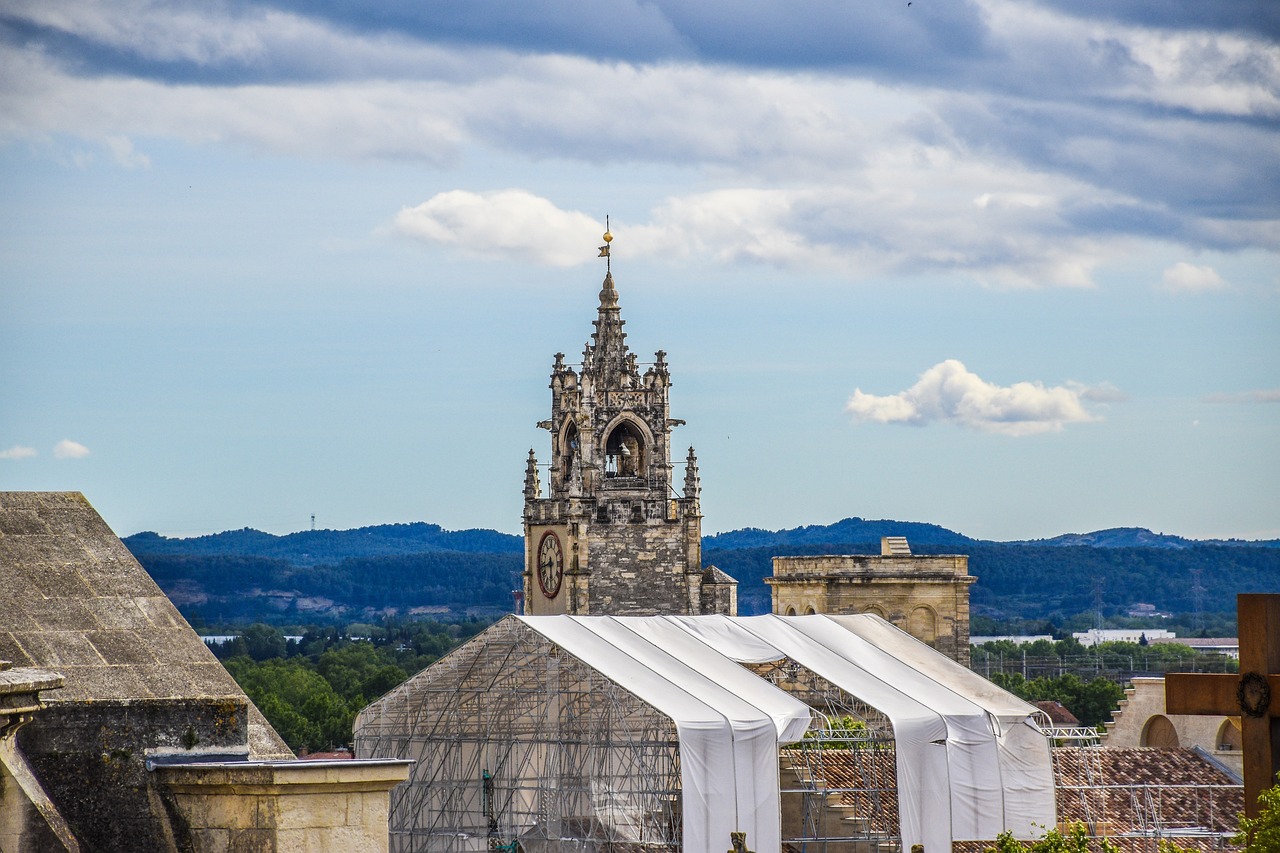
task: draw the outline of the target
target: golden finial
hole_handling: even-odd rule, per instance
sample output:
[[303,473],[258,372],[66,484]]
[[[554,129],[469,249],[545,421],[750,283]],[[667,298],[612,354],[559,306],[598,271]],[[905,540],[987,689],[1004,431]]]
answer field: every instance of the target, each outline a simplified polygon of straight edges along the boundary
[[602,257],[607,259],[607,269],[611,269],[611,261],[610,246],[613,236],[609,229],[609,218],[607,214],[606,219],[606,230],[603,235],[605,245],[600,247],[598,257]]

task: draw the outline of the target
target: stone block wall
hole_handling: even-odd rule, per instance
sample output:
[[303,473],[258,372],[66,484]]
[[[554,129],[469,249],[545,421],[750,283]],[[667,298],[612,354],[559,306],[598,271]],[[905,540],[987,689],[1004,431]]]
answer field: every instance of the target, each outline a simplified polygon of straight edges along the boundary
[[248,755],[247,702],[241,698],[212,699],[159,699],[48,704],[35,721],[18,732],[19,747],[46,791],[86,850],[169,850],[167,817],[152,789],[154,778],[146,769],[147,758],[176,755]]
[[162,766],[156,768],[165,802],[172,815],[176,848],[184,853],[224,853],[229,850],[251,853],[317,853],[331,850],[346,853],[386,853],[389,847],[388,816],[390,789],[406,779],[413,761],[370,760],[323,762],[263,762]]
[[1243,754],[1241,750],[1240,718],[1209,715],[1172,715],[1166,713],[1165,696],[1165,679],[1158,677],[1135,677],[1127,688],[1118,708],[1113,710],[1113,718],[1106,726],[1102,744],[1109,748],[1149,747],[1200,747],[1234,771],[1239,777],[1243,772]]
[[618,511],[608,522],[597,522],[586,525],[586,564],[590,570],[588,614],[632,615],[687,614],[690,610],[691,582],[694,596],[700,583],[701,565],[688,565],[684,525],[680,520],[668,521],[664,517],[635,519]]
[[774,576],[765,580],[772,587],[773,613],[782,615],[875,613],[965,666],[969,661],[969,586],[975,579],[968,574],[967,555],[830,555],[798,557],[774,557]]

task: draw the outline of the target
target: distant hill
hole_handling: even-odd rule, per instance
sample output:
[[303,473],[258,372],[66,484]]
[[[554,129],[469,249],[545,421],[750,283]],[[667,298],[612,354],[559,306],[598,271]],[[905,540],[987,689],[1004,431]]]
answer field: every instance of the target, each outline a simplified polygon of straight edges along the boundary
[[[330,618],[375,619],[388,612],[414,615],[510,612],[513,589],[519,588],[523,546],[521,537],[486,529],[449,531],[433,524],[416,523],[302,532],[280,536],[246,529],[181,540],[143,532],[123,541],[187,616],[210,620],[316,621]],[[1163,611],[1186,612],[1192,610],[1192,569],[1199,570],[1206,612],[1231,612],[1236,591],[1280,592],[1280,542],[1201,542],[1135,528],[1121,528],[1022,542],[983,542],[930,523],[850,518],[828,525],[812,525],[776,531],[743,529],[704,538],[703,565],[715,565],[739,579],[739,606],[744,615],[769,611],[770,593],[762,578],[771,575],[773,556],[878,553],[881,536],[906,536],[914,553],[962,553],[970,556],[973,610],[1000,618],[1058,618],[1093,610],[1095,581],[1101,580],[1104,610],[1122,613],[1132,602],[1145,601]]]
[[1223,540],[1193,540],[1174,535],[1158,534],[1144,528],[1114,528],[1081,534],[1065,534],[1042,540],[1030,540],[1008,543],[1035,546],[1083,546],[1103,548],[1147,547],[1152,548],[1184,549],[1204,545],[1216,545],[1228,547],[1280,547],[1280,540],[1262,540],[1252,541],[1235,539]]
[[964,546],[978,541],[935,524],[886,520],[868,520],[852,517],[827,525],[813,525],[775,531],[749,528],[727,532],[703,538],[704,548],[713,549],[749,548],[846,543],[877,543],[883,536],[906,536],[910,543],[933,546]]
[[298,532],[279,536],[248,528],[186,539],[164,537],[153,532],[138,533],[123,540],[133,554],[165,555],[259,557],[284,560],[295,565],[322,565],[335,563],[347,558],[388,556],[447,551],[469,553],[522,553],[523,538],[489,529],[445,530],[436,524],[420,523],[379,525],[348,530],[319,530]]

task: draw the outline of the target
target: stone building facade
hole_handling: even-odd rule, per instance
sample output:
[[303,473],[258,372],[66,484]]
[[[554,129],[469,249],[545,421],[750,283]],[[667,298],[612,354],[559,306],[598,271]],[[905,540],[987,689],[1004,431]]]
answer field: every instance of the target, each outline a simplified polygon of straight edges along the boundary
[[628,347],[612,272],[604,278],[592,340],[586,345],[579,370],[565,363],[563,353],[556,353],[550,381],[551,417],[538,425],[551,433],[551,458],[545,495],[535,452],[529,451],[524,488],[525,573],[523,587],[526,614],[566,614],[583,615],[736,614],[736,581],[720,570],[702,566],[700,486],[696,456],[692,447],[687,453],[682,496],[673,492],[671,452],[672,430],[684,422],[669,416],[670,373],[662,350],[644,370]]
[[968,574],[968,557],[963,555],[912,555],[902,538],[889,537],[882,541],[882,555],[773,557],[773,577],[764,579],[772,587],[773,613],[783,615],[875,613],[962,664],[969,664],[969,587],[976,579]]

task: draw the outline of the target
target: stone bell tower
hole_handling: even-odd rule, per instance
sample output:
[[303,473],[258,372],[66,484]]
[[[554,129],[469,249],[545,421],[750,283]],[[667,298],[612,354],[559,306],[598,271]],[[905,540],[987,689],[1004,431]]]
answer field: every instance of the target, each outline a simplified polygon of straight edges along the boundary
[[[693,449],[688,450],[682,494],[677,494],[672,485],[671,432],[685,422],[670,417],[668,399],[671,382],[664,351],[658,350],[652,363],[642,366],[627,348],[615,282],[609,268],[601,288],[595,329],[578,369],[565,363],[563,353],[556,353],[551,375],[551,417],[537,425],[551,432],[551,459],[545,496],[534,451],[528,453],[524,490],[525,567],[524,596],[526,614],[628,615],[736,613],[736,581],[714,567],[701,566],[701,519],[697,462]],[[599,256],[608,258],[612,235],[606,230]]]

